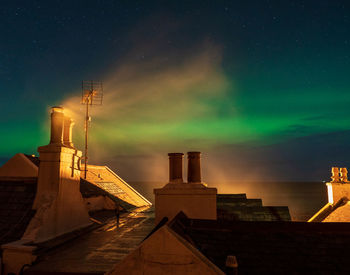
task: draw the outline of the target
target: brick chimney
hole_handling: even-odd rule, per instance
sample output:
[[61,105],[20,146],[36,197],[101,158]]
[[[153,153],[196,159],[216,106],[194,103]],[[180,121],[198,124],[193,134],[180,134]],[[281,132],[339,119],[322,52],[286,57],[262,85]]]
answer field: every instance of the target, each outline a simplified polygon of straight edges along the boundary
[[40,164],[39,167],[37,191],[33,206],[36,212],[25,232],[22,239],[27,239],[36,243],[44,241],[89,225],[91,223],[89,217],[88,212],[80,192],[80,161],[82,152],[74,148],[71,141],[72,121],[70,118],[64,115],[64,111],[62,107],[53,107],[51,110],[51,135],[49,144],[38,148]]
[[201,153],[199,152],[189,152],[187,153],[188,163],[188,173],[187,175],[188,183],[201,183],[201,166],[200,161]]
[[168,154],[169,158],[169,183],[183,183],[183,153],[170,153]]
[[51,145],[62,146],[63,144],[63,125],[64,117],[63,108],[61,107],[52,107],[51,110],[51,128],[50,143]]
[[169,153],[169,183],[162,188],[154,189],[155,199],[155,222],[158,223],[162,218],[166,217],[170,220],[182,210],[189,218],[198,219],[216,219],[216,200],[217,188],[208,188],[205,184],[201,182],[200,152],[188,152],[188,183],[184,183],[182,179],[182,167],[183,153]]

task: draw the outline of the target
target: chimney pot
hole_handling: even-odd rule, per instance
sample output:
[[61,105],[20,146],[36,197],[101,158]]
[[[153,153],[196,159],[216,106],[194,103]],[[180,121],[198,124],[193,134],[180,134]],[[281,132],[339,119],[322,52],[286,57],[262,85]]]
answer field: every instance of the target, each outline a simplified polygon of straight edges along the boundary
[[168,153],[169,159],[169,182],[172,183],[183,183],[183,153]]
[[201,183],[201,166],[200,161],[201,153],[199,152],[189,152],[187,153],[188,163],[188,183]]
[[74,122],[70,117],[66,116],[64,118],[64,122],[63,139],[63,144],[66,146],[73,148],[74,146],[72,142],[72,129],[74,125]]
[[50,144],[62,144],[63,142],[63,126],[64,116],[64,112],[62,107],[56,107],[56,106],[51,108],[51,133]]
[[348,175],[347,177],[348,173],[347,168],[343,167],[344,168],[340,168],[340,176],[341,182],[347,183],[348,181]]
[[338,167],[332,167],[332,178],[331,176],[332,181],[331,181],[332,183],[336,182],[340,182],[340,177],[339,172],[340,172]]

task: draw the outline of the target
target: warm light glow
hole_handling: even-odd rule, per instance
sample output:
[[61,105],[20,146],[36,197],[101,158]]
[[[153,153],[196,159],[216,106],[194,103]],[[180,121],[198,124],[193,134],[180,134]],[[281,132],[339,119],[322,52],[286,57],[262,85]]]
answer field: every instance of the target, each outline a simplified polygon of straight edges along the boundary
[[331,204],[332,204],[334,203],[333,198],[333,194],[332,185],[331,183],[327,183],[328,198],[328,202]]
[[72,121],[74,121],[73,117],[77,115],[69,109],[65,107],[64,108],[64,114],[68,117],[72,119]]
[[51,108],[52,113],[57,112],[64,113],[64,111],[63,107],[55,106]]

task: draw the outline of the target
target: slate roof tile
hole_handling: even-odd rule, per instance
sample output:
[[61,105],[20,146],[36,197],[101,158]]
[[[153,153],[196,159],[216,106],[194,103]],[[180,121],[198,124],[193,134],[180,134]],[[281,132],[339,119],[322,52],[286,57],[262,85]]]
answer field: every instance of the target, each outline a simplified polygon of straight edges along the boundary
[[36,186],[37,184],[36,179],[31,179],[1,180],[0,178],[0,244],[2,244],[17,240],[21,238],[26,228],[35,212],[32,207],[36,191]]
[[350,256],[348,248],[350,244],[350,223],[317,223],[295,222],[271,222],[217,221],[189,219],[181,212],[174,220],[169,223],[170,228],[187,240],[200,250],[204,255],[226,273],[225,260],[228,255],[233,255],[237,257],[239,274],[336,274],[350,274],[350,267],[347,263]]

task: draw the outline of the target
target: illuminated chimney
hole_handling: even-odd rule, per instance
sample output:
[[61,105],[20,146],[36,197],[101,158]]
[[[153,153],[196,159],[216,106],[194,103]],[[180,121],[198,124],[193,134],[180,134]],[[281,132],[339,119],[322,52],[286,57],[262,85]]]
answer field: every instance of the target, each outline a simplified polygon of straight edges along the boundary
[[72,131],[74,124],[73,120],[69,117],[68,116],[64,116],[64,122],[63,139],[63,144],[69,147],[73,148],[74,146],[72,142]]
[[61,107],[52,107],[51,112],[51,131],[50,144],[53,144],[62,145],[63,141],[63,131],[64,117],[63,108]]
[[170,153],[168,154],[169,158],[169,183],[183,183],[183,153]]
[[200,161],[201,153],[199,152],[189,152],[187,153],[188,163],[188,173],[187,175],[188,183],[201,183],[201,166]]
[[346,183],[348,183],[348,175],[347,177],[348,173],[347,168],[343,167],[344,168],[340,168],[340,178],[341,182]]
[[181,210],[188,217],[194,219],[204,219],[215,220],[217,216],[216,202],[217,190],[216,188],[208,187],[203,183],[201,181],[200,152],[188,152],[188,183],[183,183],[182,176],[183,153],[169,153],[169,183],[161,188],[154,189],[155,199],[155,224],[159,223],[165,216],[171,221]]
[[37,189],[35,199],[32,207],[36,212],[25,232],[22,239],[30,240],[35,243],[45,241],[86,226],[91,223],[86,206],[80,192],[80,163],[82,152],[72,147],[71,138],[72,122],[70,118],[64,115],[64,110],[60,107],[53,107],[51,111],[51,135],[49,144],[38,148],[40,164],[39,165]]

